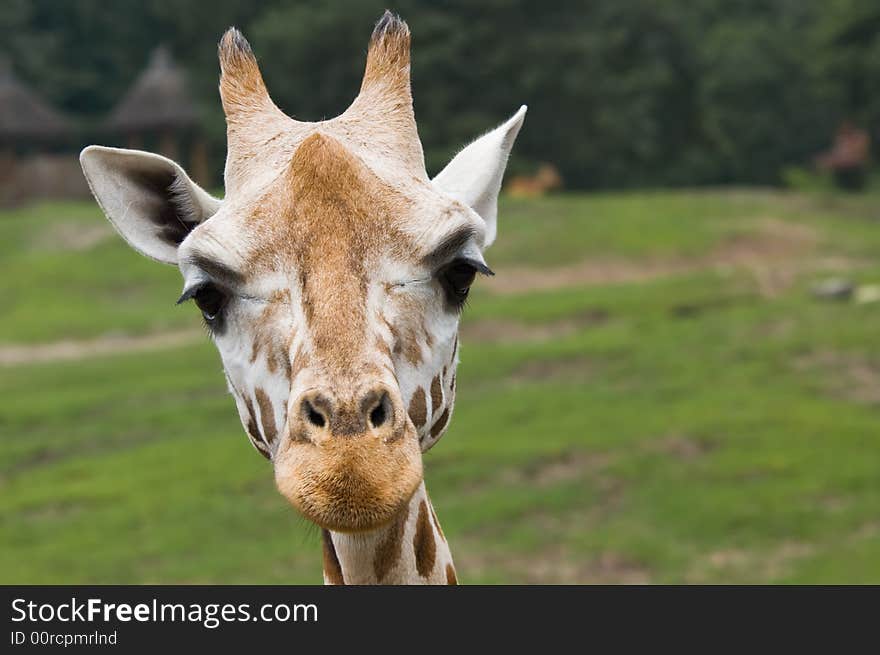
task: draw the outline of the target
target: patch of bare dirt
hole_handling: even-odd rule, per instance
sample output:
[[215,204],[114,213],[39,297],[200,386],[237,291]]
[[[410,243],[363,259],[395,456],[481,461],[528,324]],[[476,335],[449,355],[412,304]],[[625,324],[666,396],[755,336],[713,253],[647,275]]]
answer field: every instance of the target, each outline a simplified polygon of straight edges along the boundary
[[511,583],[538,584],[648,584],[651,580],[651,572],[647,567],[632,559],[612,551],[607,551],[593,557],[577,556],[564,547],[552,547],[528,554],[492,553],[475,553],[459,547],[456,557],[456,563],[462,577],[466,581],[468,576],[487,570],[502,570],[508,575]]
[[649,452],[661,455],[668,455],[684,461],[690,461],[698,458],[713,450],[717,444],[705,439],[700,439],[679,435],[670,435],[657,439],[653,439],[647,443],[646,450]]
[[522,482],[542,486],[583,478],[590,474],[606,469],[613,459],[610,455],[603,453],[593,453],[581,451],[570,451],[557,455],[538,459],[530,462],[525,466],[515,470],[515,474],[510,476],[513,482]]
[[535,323],[529,323],[513,320],[487,319],[463,323],[461,327],[461,335],[465,342],[537,342],[561,338],[575,334],[585,328],[606,323],[609,319],[608,313],[601,309],[595,309],[554,321]]
[[811,249],[816,245],[818,238],[814,229],[802,224],[770,218],[759,220],[756,232],[729,239],[706,257],[706,262],[714,265],[744,266],[751,265],[758,266],[771,265],[785,259],[789,259]]
[[93,500],[81,500],[77,501],[60,501],[43,505],[29,507],[16,512],[16,521],[33,522],[53,522],[61,520],[67,520],[87,510],[92,506],[98,503]]
[[[576,538],[584,531],[588,531],[602,525],[621,510],[626,498],[627,487],[623,480],[610,474],[599,466],[583,475],[593,492],[589,499],[585,498],[583,504],[572,511],[558,512],[549,512],[542,508],[536,508],[520,516],[519,521],[527,522],[536,526],[546,535],[556,536],[554,543],[562,541],[569,537]],[[537,484],[530,483],[531,488],[539,488]],[[495,534],[503,534],[503,530],[495,530]]]
[[[760,549],[726,548],[713,551],[695,559],[691,568],[685,575],[688,583],[700,583],[721,581],[750,582],[757,583],[772,582],[791,574],[793,568],[799,561],[844,544],[853,544],[876,539],[880,533],[880,521],[873,520],[861,524],[849,533],[838,535],[834,539],[823,544],[811,544],[789,540],[783,541],[768,549]],[[830,501],[836,504],[841,500],[833,497]]]
[[531,487],[544,487],[576,480],[589,480],[595,483],[604,478],[604,472],[613,460],[610,454],[575,450],[534,459],[521,466],[500,467],[489,475],[473,482],[468,489],[469,493],[478,492],[483,489],[499,485],[510,486],[527,485]]
[[785,542],[769,553],[771,554],[764,560],[762,568],[766,579],[771,580],[777,579],[790,573],[792,565],[799,560],[811,556],[815,551],[815,547],[809,544],[794,542]]
[[831,494],[822,496],[818,499],[817,503],[819,507],[828,513],[834,514],[842,512],[852,505],[852,501],[848,497]]
[[64,340],[45,344],[25,345],[0,345],[0,367],[5,367],[28,364],[64,361],[76,361],[93,357],[159,350],[191,344],[205,339],[204,331],[189,329],[184,330],[137,336],[123,335],[110,335],[88,340]]
[[875,405],[880,404],[880,363],[859,355],[827,351],[810,354],[797,360],[794,365],[800,371],[820,375],[824,386],[828,392],[836,396],[862,404]]
[[745,269],[754,275],[762,294],[772,296],[790,287],[799,271],[807,265],[805,257],[818,244],[818,236],[810,226],[769,218],[760,221],[754,233],[730,238],[707,255],[690,258],[646,258],[638,260],[616,257],[600,257],[555,269],[516,267],[503,269],[499,275],[482,282],[491,292],[503,295],[568,287],[640,282],[703,270]]
[[517,367],[508,380],[515,383],[528,383],[554,381],[562,381],[583,382],[592,379],[595,375],[597,368],[596,362],[585,356],[579,356],[566,359],[550,359],[530,360]]
[[769,338],[777,339],[789,337],[798,323],[792,318],[783,318],[769,321],[758,325],[755,331],[759,336]]
[[86,224],[79,222],[63,222],[54,224],[40,234],[34,241],[34,248],[39,250],[56,251],[84,251],[92,248],[113,236],[113,229],[107,221],[97,221]]
[[753,583],[774,581],[791,573],[793,565],[798,561],[814,554],[817,549],[812,545],[799,542],[785,541],[768,550],[753,550],[738,548],[726,548],[712,551],[696,559],[685,576],[687,583],[704,583],[712,581],[725,580],[748,581]]
[[762,296],[774,297],[791,288],[803,268],[806,255],[815,248],[818,240],[815,230],[805,225],[774,219],[766,219],[760,222],[760,229],[756,233],[734,238],[723,244],[705,259],[701,268],[740,269],[748,271],[755,280]]
[[848,387],[847,394],[854,400],[861,403],[872,404],[880,404],[880,367],[864,361],[854,361],[849,364],[847,370],[849,376],[853,383],[853,387]]
[[512,267],[502,269],[497,276],[481,281],[480,284],[491,292],[500,295],[549,290],[578,286],[596,286],[610,284],[648,281],[656,278],[688,272],[692,268],[682,262],[651,260],[636,261],[620,258],[603,257],[551,269],[526,267]]

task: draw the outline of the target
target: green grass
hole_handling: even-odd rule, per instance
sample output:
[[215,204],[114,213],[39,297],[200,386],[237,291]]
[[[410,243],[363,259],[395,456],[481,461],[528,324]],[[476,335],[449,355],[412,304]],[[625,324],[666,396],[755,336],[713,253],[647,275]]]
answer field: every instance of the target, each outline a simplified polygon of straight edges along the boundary
[[[114,233],[95,205],[88,203],[51,203],[0,214],[0,296],[4,301],[3,319],[0,323],[0,342],[28,343],[93,337],[114,332],[138,334],[192,324],[192,316],[183,311],[175,311],[174,303],[181,285],[180,274],[172,267],[157,264],[143,257],[135,256]],[[95,234],[81,242],[82,234]]]
[[[835,271],[863,283],[880,282],[880,198],[743,191],[579,195],[502,203],[499,240],[488,256],[500,277],[514,266],[549,267],[609,256],[637,265],[645,260],[703,261],[733,239],[759,238],[766,220],[796,223],[812,232],[814,244],[784,257],[764,252],[761,267],[727,270],[697,267],[637,283],[575,286],[502,295],[478,287],[465,313],[465,322],[517,323],[543,330],[535,337],[463,343],[458,398],[451,430],[425,458],[429,488],[464,582],[880,582],[880,304],[819,302],[808,294],[811,282]],[[218,357],[207,340],[199,346],[141,354],[0,368],[0,583],[253,582],[321,582],[318,535],[274,491],[270,466],[250,448],[224,386]],[[0,343],[35,343],[119,332],[139,334],[199,324],[190,308],[175,308],[178,272],[135,256],[115,235],[75,250],[46,237],[102,221],[90,205],[58,204],[0,214],[0,292],[5,300]],[[765,277],[774,273],[784,278],[768,292]]]

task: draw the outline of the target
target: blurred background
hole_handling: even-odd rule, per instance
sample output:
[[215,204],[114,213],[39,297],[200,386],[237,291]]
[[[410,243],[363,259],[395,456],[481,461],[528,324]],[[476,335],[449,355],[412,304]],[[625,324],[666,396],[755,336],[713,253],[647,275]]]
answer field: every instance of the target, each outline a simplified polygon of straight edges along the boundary
[[[530,112],[515,148],[501,200],[498,240],[487,255],[498,276],[478,282],[463,317],[458,402],[449,433],[425,458],[427,483],[464,583],[603,583],[880,582],[880,180],[871,156],[880,138],[880,6],[856,0],[727,0],[453,1],[402,0],[393,5],[413,31],[413,97],[429,171],[435,174],[459,147],[528,103]],[[365,1],[219,0],[5,0],[0,6],[0,414],[0,583],[321,583],[320,536],[275,492],[270,468],[246,441],[218,362],[193,307],[175,307],[180,274],[136,255],[116,236],[88,194],[76,157],[91,142],[157,151],[181,161],[199,182],[221,195],[225,140],[217,87],[216,41],[232,23],[249,36],[276,104],[299,119],[316,120],[343,112],[358,90],[369,33],[386,3]]]

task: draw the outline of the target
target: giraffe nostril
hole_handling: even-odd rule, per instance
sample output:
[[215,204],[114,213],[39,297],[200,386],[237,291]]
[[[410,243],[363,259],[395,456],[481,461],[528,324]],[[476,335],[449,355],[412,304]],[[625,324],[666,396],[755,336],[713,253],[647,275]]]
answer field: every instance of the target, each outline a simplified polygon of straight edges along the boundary
[[383,393],[377,405],[370,411],[369,418],[371,424],[373,428],[377,428],[383,425],[388,419],[390,412],[390,401],[387,393]]
[[326,420],[323,414],[320,413],[308,400],[304,400],[302,406],[302,411],[309,423],[316,427],[323,428],[326,424]]

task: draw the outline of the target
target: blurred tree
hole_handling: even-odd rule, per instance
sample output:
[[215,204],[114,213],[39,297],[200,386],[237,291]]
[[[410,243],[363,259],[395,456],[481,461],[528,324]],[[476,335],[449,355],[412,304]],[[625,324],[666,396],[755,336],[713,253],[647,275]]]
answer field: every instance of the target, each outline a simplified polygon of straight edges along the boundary
[[701,76],[699,103],[706,148],[712,152],[710,179],[720,182],[775,182],[784,163],[804,161],[824,146],[833,132],[839,97],[834,88],[817,76],[811,61],[815,36],[811,30],[818,16],[817,4],[800,0],[778,0],[772,4],[758,1],[738,3],[739,12],[725,12],[723,20],[706,21],[706,30],[700,44]]
[[[569,187],[606,187],[729,183],[774,183],[785,165],[804,162],[826,146],[840,121],[848,116],[876,130],[880,122],[880,8],[866,0],[596,0],[558,0],[548,3],[531,0],[400,0],[393,6],[412,27],[414,98],[429,171],[437,172],[454,150],[528,103],[531,109],[510,169],[521,173],[545,160],[557,165]],[[217,94],[216,40],[229,24],[239,25],[253,42],[274,98],[282,108],[301,119],[315,120],[342,112],[357,92],[370,25],[386,6],[382,0],[303,0],[293,3],[276,0],[77,0],[6,0],[0,4],[0,28],[6,36],[0,54],[7,54],[19,75],[60,108],[92,121],[102,117],[130,85],[157,44],[164,42],[187,69],[220,170],[224,129]]]
[[880,6],[873,2],[860,2],[853,0],[832,0],[828,7],[827,20],[822,24],[821,42],[824,47],[817,60],[817,66],[825,76],[839,81],[842,100],[840,108],[844,115],[839,120],[851,119],[871,128],[876,138],[880,137]]

